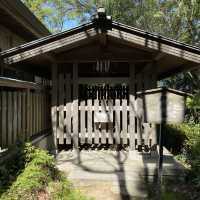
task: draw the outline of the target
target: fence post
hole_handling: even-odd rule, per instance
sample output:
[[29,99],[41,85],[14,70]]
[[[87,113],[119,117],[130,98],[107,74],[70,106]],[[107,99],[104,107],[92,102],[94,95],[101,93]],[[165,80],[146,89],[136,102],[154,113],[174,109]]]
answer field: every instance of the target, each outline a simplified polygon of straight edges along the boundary
[[54,63],[52,65],[52,84],[51,101],[51,112],[52,126],[54,141],[54,145],[56,153],[57,153],[57,94],[58,96],[57,88],[58,90],[57,85],[58,74],[57,69],[58,71],[57,66],[57,65],[58,64]]
[[31,115],[30,110],[30,89],[27,89],[26,93],[27,93],[26,97],[27,95],[27,102],[26,100],[27,104],[27,119],[26,134],[26,140],[29,140],[30,138],[30,113]]
[[[4,70],[3,71],[4,65],[4,63],[2,58],[0,56],[0,76],[3,76],[3,72]],[[2,51],[1,47],[0,49],[0,53]]]

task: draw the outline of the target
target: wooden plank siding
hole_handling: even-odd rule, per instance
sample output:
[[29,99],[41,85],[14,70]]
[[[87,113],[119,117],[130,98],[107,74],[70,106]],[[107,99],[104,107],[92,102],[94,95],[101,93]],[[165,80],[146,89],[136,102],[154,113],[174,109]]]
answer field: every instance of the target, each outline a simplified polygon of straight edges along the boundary
[[[0,119],[0,148],[2,149],[7,148],[13,145],[18,141],[25,141],[29,140],[32,136],[50,128],[47,116],[44,120],[44,116],[42,109],[42,105],[44,108],[43,100],[42,96],[45,96],[45,99],[49,99],[49,95],[48,92],[31,90],[26,90],[13,88],[11,89],[2,87],[4,88],[0,88],[0,114],[1,118]],[[50,108],[48,102],[45,103],[47,112]]]

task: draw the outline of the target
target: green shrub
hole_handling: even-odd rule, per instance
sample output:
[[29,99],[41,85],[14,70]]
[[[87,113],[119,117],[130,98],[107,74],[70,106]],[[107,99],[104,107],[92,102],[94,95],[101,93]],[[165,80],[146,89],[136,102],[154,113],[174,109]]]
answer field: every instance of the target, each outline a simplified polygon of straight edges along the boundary
[[[199,190],[200,188],[200,124],[190,123],[182,123],[184,124],[176,125],[168,125],[165,130],[165,137],[168,147],[170,143],[168,143],[170,136],[173,140],[172,144],[176,150],[177,151],[175,152],[180,154],[176,157],[186,164],[190,168],[188,176],[188,181],[192,182]],[[174,134],[174,139],[173,137]]]
[[163,192],[161,195],[161,199],[164,200],[183,200],[186,198],[182,197],[184,196],[177,192],[171,192],[167,191],[169,192]]
[[[71,185],[64,176],[55,166],[55,162],[54,158],[45,151],[34,147],[28,143],[27,144],[16,147],[16,154],[13,156],[18,159],[10,161],[8,163],[11,164],[8,168],[8,164],[7,164],[0,170],[1,174],[6,171],[6,177],[4,174],[4,178],[7,177],[7,182],[2,182],[1,185],[5,189],[1,191],[1,200],[31,200],[38,199],[38,196],[42,195],[46,195],[51,200],[85,200],[86,198],[81,196]],[[18,168],[17,170],[14,163],[18,163]],[[13,178],[11,179],[9,178],[12,173]]]

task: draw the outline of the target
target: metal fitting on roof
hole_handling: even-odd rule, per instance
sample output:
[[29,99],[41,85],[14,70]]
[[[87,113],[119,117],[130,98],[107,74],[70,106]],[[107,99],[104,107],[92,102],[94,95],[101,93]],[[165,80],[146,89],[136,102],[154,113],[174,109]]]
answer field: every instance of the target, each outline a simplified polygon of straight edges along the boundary
[[100,7],[97,9],[97,13],[92,17],[92,21],[94,24],[95,28],[97,31],[106,32],[107,30],[111,30],[112,28],[112,18],[111,16],[107,16],[106,13],[106,11],[104,7]]

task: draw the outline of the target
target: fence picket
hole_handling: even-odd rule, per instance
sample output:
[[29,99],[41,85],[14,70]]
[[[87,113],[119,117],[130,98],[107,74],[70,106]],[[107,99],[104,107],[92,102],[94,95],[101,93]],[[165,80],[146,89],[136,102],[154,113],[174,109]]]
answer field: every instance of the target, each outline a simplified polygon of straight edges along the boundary
[[124,99],[122,101],[122,141],[124,145],[127,144],[127,101],[128,100]]
[[[94,130],[95,134],[94,138],[95,136],[94,140],[94,143],[97,144],[99,144],[99,123],[95,123],[94,126]],[[99,112],[99,101],[100,100],[96,99],[94,101],[94,112]]]
[[88,133],[88,143],[91,144],[92,144],[92,101],[93,100],[89,99],[87,101],[87,108],[88,106],[87,113],[87,122],[88,124],[87,123]]
[[[107,133],[106,135],[106,123],[102,123],[101,126],[101,132],[100,136],[101,138],[101,142],[102,144],[106,144],[107,135],[106,137]],[[102,112],[106,113],[106,107],[107,105],[105,99],[103,99],[101,101],[101,108]],[[107,95],[105,93],[105,89],[104,91],[104,95]],[[105,98],[105,96],[103,97]]]
[[121,131],[120,129],[121,125],[119,124],[121,124],[120,120],[121,122],[120,117],[120,101],[119,99],[115,99],[115,142],[116,144],[120,144],[120,131]]
[[85,132],[86,134],[85,127],[85,100],[82,100],[80,103],[80,143],[83,144],[85,143]]
[[[110,120],[110,122],[108,124],[108,142],[109,144],[113,144],[113,137],[114,139],[113,132],[113,121]],[[110,116],[112,119],[113,120],[113,101],[114,100],[110,99],[109,98],[108,105]]]

